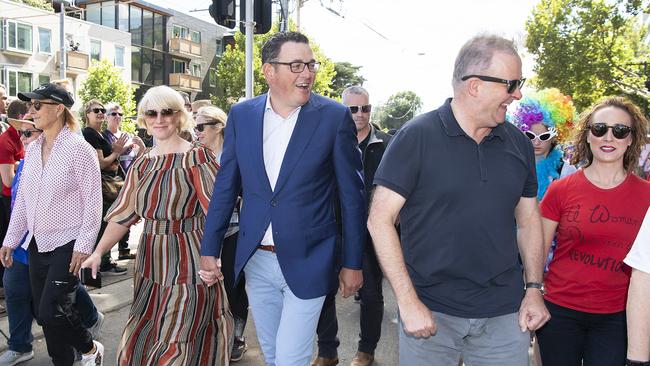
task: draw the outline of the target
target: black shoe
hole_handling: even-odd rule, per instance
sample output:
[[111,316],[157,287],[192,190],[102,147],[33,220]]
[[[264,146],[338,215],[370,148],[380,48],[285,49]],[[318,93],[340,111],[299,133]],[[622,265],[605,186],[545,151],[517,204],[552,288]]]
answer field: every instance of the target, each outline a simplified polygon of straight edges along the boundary
[[234,340],[233,347],[231,353],[230,361],[235,362],[239,361],[243,358],[244,354],[247,350],[247,345],[245,341],[245,337],[235,337]]
[[132,253],[128,252],[127,252],[123,254],[119,254],[118,259],[119,260],[130,260],[135,259],[136,255]]
[[127,268],[119,266],[114,263],[112,263],[108,265],[109,266],[99,268],[101,273],[102,273],[102,276],[110,276],[125,275],[127,272]]

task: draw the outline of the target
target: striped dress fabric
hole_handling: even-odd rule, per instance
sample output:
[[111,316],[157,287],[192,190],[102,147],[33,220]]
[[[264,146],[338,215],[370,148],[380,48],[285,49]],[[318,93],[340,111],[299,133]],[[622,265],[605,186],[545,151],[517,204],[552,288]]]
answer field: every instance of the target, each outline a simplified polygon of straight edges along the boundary
[[134,279],[134,297],[129,316],[118,349],[118,366],[157,365],[227,365],[232,344],[233,319],[228,307],[223,282],[208,288],[199,278],[200,246],[207,211],[218,166],[216,159],[211,151],[197,144],[189,152],[151,156],[148,151],[133,163],[127,175],[124,187],[106,215],[106,220],[129,226],[144,218],[144,227],[137,251]]

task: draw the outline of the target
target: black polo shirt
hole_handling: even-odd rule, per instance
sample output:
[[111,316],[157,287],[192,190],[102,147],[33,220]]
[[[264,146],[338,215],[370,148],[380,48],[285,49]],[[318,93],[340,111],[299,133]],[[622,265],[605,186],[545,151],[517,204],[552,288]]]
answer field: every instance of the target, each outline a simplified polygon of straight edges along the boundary
[[404,197],[406,201],[400,215],[402,248],[408,272],[420,299],[432,310],[464,318],[481,318],[498,316],[517,312],[523,297],[523,279],[518,257],[514,211],[521,197],[536,197],[537,189],[534,153],[530,140],[513,125],[504,123],[496,127],[479,145],[463,131],[454,116],[448,99],[439,109],[419,116],[406,124],[393,138],[375,175],[374,183],[388,188]]

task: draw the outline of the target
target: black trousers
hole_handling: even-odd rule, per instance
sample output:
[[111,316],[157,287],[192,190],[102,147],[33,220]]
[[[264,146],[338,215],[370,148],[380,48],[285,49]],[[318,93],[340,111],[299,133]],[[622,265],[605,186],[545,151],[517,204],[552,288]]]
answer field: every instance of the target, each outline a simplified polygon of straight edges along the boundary
[[[5,196],[0,193],[0,243],[3,242],[7,232],[10,220],[11,212],[11,197]],[[4,274],[4,267],[0,264],[0,287],[3,287],[3,282],[2,278]]]
[[564,366],[616,366],[625,364],[627,343],[626,332],[626,316],[625,311],[611,314],[599,314],[587,313],[563,307],[546,301],[546,305],[551,315],[549,322],[536,332],[543,365]]
[[[382,287],[383,275],[371,240],[368,235],[363,257],[362,268],[364,284],[359,291],[361,301],[360,308],[360,339],[357,350],[373,355],[381,335],[381,327],[384,310],[384,303]],[[337,337],[338,327],[335,302],[336,291],[328,295],[324,303],[317,328],[319,356],[332,357],[337,354],[337,349],[339,342]]]
[[245,287],[245,281],[244,272],[241,273],[239,282],[235,285],[235,257],[237,241],[237,233],[225,238],[222,247],[221,259],[222,267],[222,271],[224,278],[224,284],[231,312],[235,318],[239,318],[244,321],[244,326],[247,320],[249,303]]
[[92,337],[83,325],[74,304],[76,290],[79,283],[78,277],[68,272],[74,245],[74,240],[50,252],[38,253],[35,238],[29,244],[29,270],[34,308],[34,313],[38,322],[42,326],[49,355],[55,366],[71,366],[75,360],[73,351],[73,347],[83,354],[91,351],[93,347]]

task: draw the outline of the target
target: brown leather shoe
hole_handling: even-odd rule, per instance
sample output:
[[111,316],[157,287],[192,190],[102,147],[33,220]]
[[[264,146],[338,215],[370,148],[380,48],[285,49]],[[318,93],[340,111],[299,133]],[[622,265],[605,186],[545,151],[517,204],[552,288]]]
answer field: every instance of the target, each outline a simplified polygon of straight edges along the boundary
[[350,364],[350,366],[369,366],[373,363],[374,359],[374,355],[367,353],[359,351],[358,351]]
[[339,362],[338,356],[331,357],[325,357],[319,356],[313,360],[311,364],[311,366],[334,366],[338,364]]

